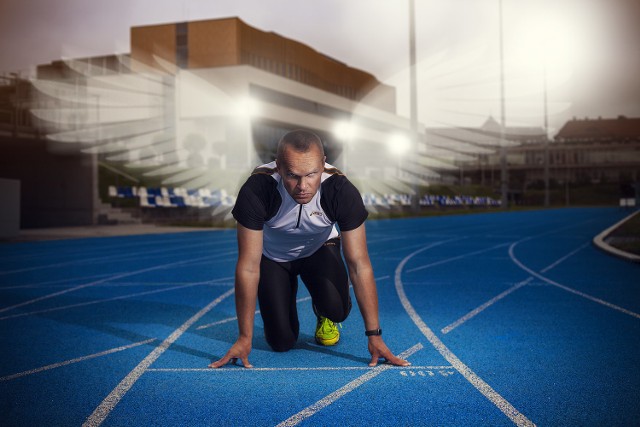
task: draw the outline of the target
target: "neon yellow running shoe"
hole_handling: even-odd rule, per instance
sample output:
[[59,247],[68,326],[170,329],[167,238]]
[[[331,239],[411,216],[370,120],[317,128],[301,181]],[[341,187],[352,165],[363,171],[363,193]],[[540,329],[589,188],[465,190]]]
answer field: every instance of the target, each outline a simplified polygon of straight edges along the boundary
[[318,344],[326,346],[332,346],[338,343],[340,336],[337,324],[325,317],[318,316],[315,334],[315,339]]

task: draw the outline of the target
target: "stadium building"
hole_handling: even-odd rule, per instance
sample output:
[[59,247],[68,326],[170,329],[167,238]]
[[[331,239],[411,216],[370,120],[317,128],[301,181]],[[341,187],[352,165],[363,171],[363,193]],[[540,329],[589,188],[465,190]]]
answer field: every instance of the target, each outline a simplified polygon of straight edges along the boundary
[[[273,159],[278,138],[290,129],[306,128],[317,132],[325,142],[329,162],[342,169],[369,191],[379,193],[401,190],[410,191],[411,187],[398,178],[401,174],[397,161],[389,161],[389,145],[409,135],[409,120],[395,114],[395,89],[378,81],[374,76],[328,57],[301,43],[253,28],[237,18],[229,18],[131,28],[131,54],[57,61],[37,67],[37,77],[28,83],[21,99],[21,115],[8,117],[14,129],[6,128],[8,135],[15,137],[18,126],[28,131],[33,143],[19,142],[18,157],[36,159],[43,174],[65,176],[52,166],[56,161],[45,161],[34,153],[42,151],[69,160],[79,155],[86,179],[69,178],[69,189],[79,181],[90,181],[92,189],[78,193],[80,198],[94,200],[75,209],[77,216],[65,215],[65,209],[40,200],[22,204],[23,226],[48,226],[103,222],[116,215],[105,203],[113,194],[113,187],[131,187],[143,207],[165,206],[230,207],[238,187],[254,166]],[[25,191],[34,188],[17,168],[9,166],[5,175],[27,181]],[[424,179],[427,173],[416,163],[410,179]],[[66,195],[56,194],[55,200],[64,200]],[[140,186],[144,189],[144,198],[137,191]],[[116,204],[127,208],[125,200]]]
[[[328,162],[343,170],[358,187],[369,207],[410,204],[410,194],[433,183],[474,184],[499,189],[500,145],[506,145],[511,194],[516,194],[541,179],[546,137],[542,128],[508,128],[501,134],[500,125],[491,118],[480,128],[426,129],[419,123],[417,141],[411,142],[410,120],[396,114],[396,89],[378,81],[373,75],[333,59],[300,42],[254,28],[235,18],[131,27],[131,50],[129,54],[55,61],[38,67],[34,80],[6,74],[0,81],[0,140],[5,154],[0,161],[1,178],[13,196],[22,228],[121,222],[194,220],[199,222],[228,217],[237,190],[253,167],[274,159],[276,143],[283,133],[301,127],[318,132],[325,144]],[[551,176],[556,180],[638,180],[638,119],[570,121],[550,145]]]

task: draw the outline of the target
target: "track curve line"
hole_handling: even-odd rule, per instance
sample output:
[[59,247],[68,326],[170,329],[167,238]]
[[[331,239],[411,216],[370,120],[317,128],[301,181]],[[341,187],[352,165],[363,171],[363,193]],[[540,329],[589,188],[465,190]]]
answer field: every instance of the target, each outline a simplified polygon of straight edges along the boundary
[[412,252],[400,262],[395,271],[395,285],[397,293],[406,312],[421,332],[439,353],[468,381],[483,395],[518,426],[535,426],[535,424],[519,411],[476,374],[455,355],[435,334],[426,324],[417,313],[411,304],[405,293],[401,277],[402,271],[407,262],[416,255],[430,248],[430,246],[428,246]]
[[524,265],[514,254],[514,249],[516,245],[531,238],[527,238],[511,244],[509,248],[509,257],[516,265],[531,275],[549,284],[579,296],[607,307],[628,315],[640,319],[640,314],[634,312],[601,299],[590,295],[567,286],[554,281]]

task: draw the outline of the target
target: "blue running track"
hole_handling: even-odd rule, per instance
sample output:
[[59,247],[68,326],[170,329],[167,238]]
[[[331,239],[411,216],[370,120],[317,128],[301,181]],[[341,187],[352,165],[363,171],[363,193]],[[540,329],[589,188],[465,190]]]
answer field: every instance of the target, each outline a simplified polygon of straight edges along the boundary
[[300,341],[290,353],[272,353],[264,340],[260,316],[256,315],[256,332],[251,357],[255,370],[230,365],[217,371],[206,367],[224,354],[237,337],[232,276],[236,255],[235,230],[0,244],[0,424],[4,426],[184,426],[344,426],[592,425],[640,425],[640,265],[618,259],[592,246],[591,238],[628,214],[615,208],[576,208],[525,212],[495,213],[367,222],[369,247],[378,285],[382,327],[387,345],[412,363],[412,367],[366,366],[369,359],[362,320],[356,306],[341,330],[342,338],[336,347],[320,347],[313,342],[314,318],[308,293],[302,285],[298,296],[301,325]]

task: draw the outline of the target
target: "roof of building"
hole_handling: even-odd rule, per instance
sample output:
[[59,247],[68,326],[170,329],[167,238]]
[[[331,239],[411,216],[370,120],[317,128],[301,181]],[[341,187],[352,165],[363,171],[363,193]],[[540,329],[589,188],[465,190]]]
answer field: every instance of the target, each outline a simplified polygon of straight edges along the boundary
[[515,146],[523,143],[538,142],[544,140],[544,129],[540,127],[519,127],[509,126],[505,127],[504,141],[501,142],[501,125],[491,116],[479,127],[452,127],[430,128],[426,129],[428,144],[465,153],[486,153],[494,150],[501,145],[508,146]]
[[[531,140],[539,140],[540,138],[544,138],[545,133],[544,128],[537,126],[505,126],[505,138],[512,141],[523,142],[528,142]],[[493,116],[489,116],[485,123],[480,128],[483,133],[487,135],[499,138],[501,133],[501,124],[494,119]]]
[[600,118],[594,119],[573,119],[567,122],[560,130],[556,136],[556,139],[564,140],[587,139],[634,139],[640,137],[640,118],[628,118],[624,116],[619,116],[614,119],[604,119]]

